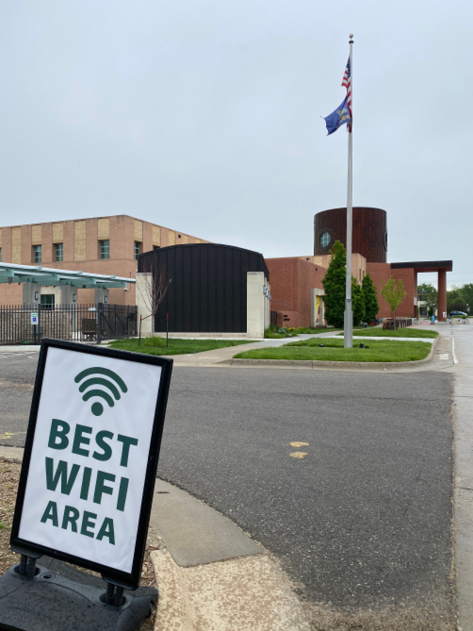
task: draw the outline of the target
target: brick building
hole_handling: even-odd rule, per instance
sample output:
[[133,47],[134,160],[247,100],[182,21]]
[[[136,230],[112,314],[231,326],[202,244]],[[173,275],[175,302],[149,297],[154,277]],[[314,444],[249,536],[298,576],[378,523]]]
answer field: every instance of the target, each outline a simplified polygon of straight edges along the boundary
[[[278,325],[291,326],[314,326],[321,323],[322,315],[320,304],[324,292],[322,282],[331,259],[330,251],[337,239],[346,246],[346,208],[338,208],[319,212],[314,218],[314,256],[265,259],[270,273],[272,301],[271,310]],[[394,263],[387,263],[388,236],[386,211],[377,208],[355,207],[353,211],[353,239],[352,274],[360,285],[366,273],[370,274],[377,289],[379,305],[378,317],[392,317],[389,306],[381,295],[383,284],[392,276],[397,280],[402,279],[407,295],[395,314],[399,317],[417,317],[417,294],[418,274],[425,272],[438,272],[438,316],[440,321],[446,319],[446,273],[452,270],[452,261],[421,261]]]
[[[271,311],[277,314],[276,320],[277,326],[304,327],[312,327],[323,324],[324,318],[323,296],[324,292],[322,282],[331,258],[330,254],[313,256],[265,259],[270,274],[271,288]],[[360,284],[366,272],[366,259],[357,253],[352,255],[352,266],[353,274]]]
[[[199,238],[125,215],[33,224],[0,228],[0,262],[24,265],[41,265],[46,267],[136,278],[138,255],[157,249],[184,244],[211,243]],[[276,314],[277,324],[289,326],[313,326],[323,323],[323,278],[330,261],[330,250],[336,239],[346,243],[346,209],[339,208],[320,212],[314,217],[314,255],[308,256],[267,259],[266,264],[270,275],[271,291],[271,311]],[[452,269],[452,261],[437,261],[398,263],[387,263],[387,213],[383,209],[355,207],[353,211],[353,242],[352,273],[359,284],[368,271],[377,287],[380,307],[379,317],[391,317],[389,307],[380,293],[383,284],[392,274],[395,279],[402,278],[407,294],[397,313],[400,317],[417,316],[417,277],[419,273],[437,271],[439,280],[438,294],[439,306],[438,311],[439,319],[446,318],[446,272]],[[0,285],[0,305],[26,304],[28,287],[12,283]],[[136,305],[136,293],[133,285],[129,290],[115,288],[110,290],[109,300],[110,304]],[[41,300],[42,304],[61,304],[65,299],[60,287],[41,287]],[[78,303],[102,302],[98,290],[84,288],[78,290]]]
[[[380,307],[378,317],[391,317],[390,309],[381,294],[382,285],[392,276],[397,280],[402,279],[407,295],[395,314],[400,317],[417,317],[417,292],[418,274],[425,272],[438,272],[438,312],[439,320],[445,320],[447,316],[446,297],[446,273],[452,270],[452,261],[420,261],[393,263],[387,263],[388,240],[387,212],[381,209],[365,207],[353,207],[353,234],[352,239],[353,251],[365,259],[366,272],[369,272],[378,291],[378,299]],[[314,218],[314,256],[327,254],[337,239],[346,246],[346,208],[336,208],[317,213]],[[352,260],[353,275],[359,283],[363,277],[362,266],[358,268],[358,276],[355,272],[355,264]]]
[[[199,238],[125,215],[42,223],[0,228],[0,262],[28,265],[38,265],[58,269],[79,270],[92,273],[136,278],[137,260],[140,253],[167,246],[178,244],[208,242]],[[24,287],[16,284],[0,284],[0,304],[7,305],[23,304]],[[129,290],[117,289],[110,289],[109,302],[114,304],[135,305],[135,287],[131,286]],[[43,304],[49,301],[58,304],[62,301],[60,288],[43,287],[40,292]],[[78,296],[78,303],[95,303],[94,289],[79,289]]]

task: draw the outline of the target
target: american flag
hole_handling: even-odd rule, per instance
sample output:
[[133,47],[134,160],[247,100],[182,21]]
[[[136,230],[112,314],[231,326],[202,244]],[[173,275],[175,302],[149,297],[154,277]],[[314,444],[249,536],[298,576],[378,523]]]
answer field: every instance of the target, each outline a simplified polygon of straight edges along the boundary
[[352,115],[352,99],[351,76],[351,62],[349,57],[347,63],[342,83],[342,87],[346,87],[347,91],[347,105],[349,112],[351,120],[348,126],[349,131],[351,131],[351,123],[353,118]]

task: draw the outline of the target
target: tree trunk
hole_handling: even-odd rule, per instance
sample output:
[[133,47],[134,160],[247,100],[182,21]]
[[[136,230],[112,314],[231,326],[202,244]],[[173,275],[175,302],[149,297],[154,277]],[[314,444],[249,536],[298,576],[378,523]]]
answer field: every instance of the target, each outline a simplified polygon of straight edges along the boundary
[[396,311],[392,312],[393,316],[393,319],[394,331],[396,331],[396,312],[394,312]]

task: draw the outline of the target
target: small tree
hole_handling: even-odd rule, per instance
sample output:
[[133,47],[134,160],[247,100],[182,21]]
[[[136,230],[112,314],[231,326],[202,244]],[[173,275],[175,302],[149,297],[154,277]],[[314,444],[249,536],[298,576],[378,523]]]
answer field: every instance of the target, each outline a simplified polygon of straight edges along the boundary
[[[151,313],[143,319],[150,317],[155,318],[161,304],[164,299],[171,281],[166,271],[162,269],[151,272],[151,282],[139,285],[139,291],[142,299],[147,309]],[[152,329],[154,332],[154,327]]]
[[368,324],[374,321],[379,311],[379,303],[377,295],[377,289],[373,283],[372,278],[368,272],[364,277],[362,283],[362,287],[365,306],[365,314],[366,320]]
[[396,330],[396,311],[407,295],[406,291],[404,290],[402,278],[398,280],[397,285],[395,280],[391,274],[390,280],[383,282],[383,287],[380,294],[384,297],[390,308],[393,316],[394,324],[394,330]]
[[357,326],[364,320],[365,316],[365,302],[363,293],[362,286],[358,284],[352,275],[352,299],[353,321],[353,326]]
[[330,251],[331,259],[328,269],[322,282],[324,289],[325,316],[328,324],[338,328],[343,328],[344,322],[346,279],[346,251],[344,246],[338,239]]

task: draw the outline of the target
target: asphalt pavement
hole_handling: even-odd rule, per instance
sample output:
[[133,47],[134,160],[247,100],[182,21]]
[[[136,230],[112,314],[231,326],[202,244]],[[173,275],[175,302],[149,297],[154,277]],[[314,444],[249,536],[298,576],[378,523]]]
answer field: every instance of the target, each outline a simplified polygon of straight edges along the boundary
[[[401,373],[368,373],[325,371],[174,367],[158,475],[184,489],[230,518],[280,560],[301,599],[314,609],[314,620],[327,610],[346,619],[371,611],[381,619],[389,609],[393,614],[381,628],[454,629],[454,604],[451,575],[452,463],[452,432],[451,411],[452,377],[448,370]],[[9,358],[0,353],[0,381],[2,385],[2,410],[0,444],[23,445],[35,366],[35,354],[21,353]],[[415,611],[410,626],[391,626],[397,612]]]
[[38,357],[38,350],[33,350],[26,352],[13,352],[0,348],[0,403],[1,407],[0,422],[0,445],[20,447],[24,446],[27,424],[29,417]]
[[[434,597],[437,603],[443,602],[446,613],[451,607],[451,516],[452,424],[450,419],[452,376],[440,373],[393,374],[365,374],[335,372],[214,370],[175,368],[158,474],[197,496],[230,518],[282,560],[284,568],[298,585],[299,595],[314,603],[327,603],[341,611],[383,607],[417,598],[424,604]],[[308,454],[302,458],[291,457],[295,451]],[[291,447],[291,442],[307,443],[301,447]]]

